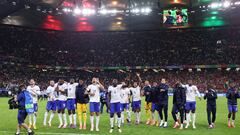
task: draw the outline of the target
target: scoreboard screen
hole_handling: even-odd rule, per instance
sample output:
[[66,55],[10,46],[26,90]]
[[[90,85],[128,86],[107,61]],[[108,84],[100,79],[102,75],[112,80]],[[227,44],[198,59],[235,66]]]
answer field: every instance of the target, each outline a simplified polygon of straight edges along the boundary
[[163,10],[163,26],[166,27],[187,27],[189,26],[188,21],[188,13],[187,11],[189,10],[185,9],[166,9],[168,10]]

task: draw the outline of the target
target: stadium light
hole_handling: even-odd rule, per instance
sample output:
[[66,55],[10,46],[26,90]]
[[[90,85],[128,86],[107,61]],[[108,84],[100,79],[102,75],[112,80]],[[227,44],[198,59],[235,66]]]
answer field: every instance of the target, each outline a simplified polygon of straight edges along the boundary
[[109,12],[105,9],[101,9],[99,12],[99,13],[104,15],[108,13]]
[[82,8],[82,14],[85,15],[91,15],[95,14],[96,11],[93,9],[84,8],[83,10]]
[[223,7],[226,8],[230,6],[232,4],[228,1],[226,1],[223,3]]
[[233,4],[235,5],[240,5],[240,1],[238,1]]
[[217,8],[218,7],[218,3],[213,3],[209,6],[212,8]]
[[75,8],[73,12],[75,13],[73,14],[77,14],[77,15],[81,13],[81,11],[78,7],[76,8]]
[[226,71],[230,71],[231,69],[232,68],[227,68]]
[[67,13],[71,12],[72,10],[69,8],[63,8],[63,11]]

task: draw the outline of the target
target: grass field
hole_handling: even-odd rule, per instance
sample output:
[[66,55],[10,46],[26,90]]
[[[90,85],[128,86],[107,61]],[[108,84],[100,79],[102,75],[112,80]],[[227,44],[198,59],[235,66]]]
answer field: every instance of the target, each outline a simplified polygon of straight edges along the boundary
[[[193,130],[192,128],[181,130],[172,128],[173,122],[172,116],[170,114],[172,106],[172,98],[169,99],[169,128],[165,129],[153,126],[148,126],[144,124],[138,125],[137,126],[133,124],[129,125],[125,124],[122,128],[122,135],[144,135],[148,134],[155,135],[159,134],[168,135],[224,135],[229,134],[236,135],[240,133],[240,127],[239,120],[237,114],[236,124],[236,128],[230,128],[232,129],[227,128],[227,111],[226,98],[220,96],[217,102],[217,112],[216,129],[208,129],[206,110],[206,101],[197,101],[197,118],[196,123],[197,129]],[[48,135],[61,135],[65,134],[65,135],[88,134],[108,134],[109,128],[109,118],[108,114],[104,113],[100,118],[100,132],[91,132],[88,130],[84,131],[77,129],[57,129],[58,123],[58,118],[56,114],[54,118],[52,126],[51,128],[47,127],[43,127],[42,122],[43,124],[43,118],[45,110],[46,101],[39,101],[39,109],[37,121],[37,130],[35,130],[35,134]],[[17,110],[8,110],[7,98],[0,98],[0,135],[14,134],[16,130],[16,126],[17,122],[16,118],[17,114]],[[146,119],[144,110],[142,110],[141,120],[145,123]],[[116,129],[112,134],[119,134]],[[88,117],[88,123],[87,127],[89,128],[89,114]],[[134,115],[132,117],[134,120]]]

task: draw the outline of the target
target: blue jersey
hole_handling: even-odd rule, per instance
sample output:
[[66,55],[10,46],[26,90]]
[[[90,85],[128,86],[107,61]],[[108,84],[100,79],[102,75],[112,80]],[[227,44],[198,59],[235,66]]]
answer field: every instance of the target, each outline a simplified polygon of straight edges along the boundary
[[228,104],[231,105],[237,105],[237,98],[240,98],[240,93],[236,90],[238,89],[232,88],[228,89],[228,90],[226,94],[226,98],[228,99]]
[[25,110],[25,96],[24,91],[26,90],[22,91],[18,94],[17,99],[19,110]]

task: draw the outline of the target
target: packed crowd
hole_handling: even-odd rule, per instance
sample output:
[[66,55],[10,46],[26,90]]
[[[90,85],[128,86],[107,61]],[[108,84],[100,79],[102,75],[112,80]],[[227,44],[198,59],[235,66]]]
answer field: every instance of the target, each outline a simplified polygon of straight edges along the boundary
[[206,70],[189,72],[187,69],[162,72],[155,72],[151,69],[147,71],[145,70],[137,70],[120,72],[116,70],[106,71],[61,70],[52,69],[44,70],[40,68],[31,68],[26,65],[68,66],[74,67],[81,66],[91,66],[96,67],[105,66],[163,66],[205,64],[239,64],[240,57],[239,53],[240,47],[240,29],[236,28],[208,29],[202,29],[170,30],[142,32],[108,32],[82,33],[39,30],[8,26],[0,26],[0,60],[1,64],[0,79],[0,87],[7,87],[10,83],[18,84],[27,79],[35,78],[42,89],[46,88],[47,80],[54,78],[57,79],[60,77],[68,78],[81,78],[85,80],[89,80],[94,76],[102,78],[103,82],[107,84],[111,78],[117,78],[121,80],[129,74],[141,73],[143,78],[152,81],[158,81],[163,77],[167,79],[170,86],[172,86],[176,80],[186,81],[189,77],[193,78],[200,91],[205,90],[208,82],[214,83],[219,91],[225,91],[228,80],[235,80],[239,83],[239,74],[236,74],[237,71],[230,71],[211,69]]
[[148,32],[108,32],[84,33],[66,32],[48,31],[36,30],[12,27],[1,26],[0,40],[1,44],[0,51],[0,61],[6,61],[17,62],[27,64],[33,64],[57,66],[163,66],[168,65],[217,64],[239,64],[240,57],[239,53],[240,47],[238,44],[240,43],[240,32],[238,28],[233,29],[229,28],[219,29],[175,30],[154,31]]

